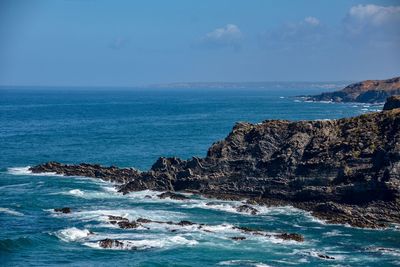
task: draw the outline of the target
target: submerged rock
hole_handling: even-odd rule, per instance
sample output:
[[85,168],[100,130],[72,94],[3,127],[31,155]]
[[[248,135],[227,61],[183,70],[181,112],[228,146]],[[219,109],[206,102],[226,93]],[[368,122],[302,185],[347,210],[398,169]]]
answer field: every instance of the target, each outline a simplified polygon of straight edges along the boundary
[[189,198],[181,194],[179,194],[171,192],[165,192],[157,196],[161,199],[170,198],[170,199],[179,200],[185,200],[189,199]]
[[71,213],[71,208],[67,207],[62,207],[64,208],[55,208],[54,210],[55,212],[66,213]]
[[246,237],[240,236],[235,236],[230,238],[233,240],[236,241],[241,241],[246,239]]
[[284,233],[280,234],[274,236],[277,238],[279,238],[285,240],[291,240],[299,242],[303,242],[304,241],[304,237],[302,235],[295,233]]

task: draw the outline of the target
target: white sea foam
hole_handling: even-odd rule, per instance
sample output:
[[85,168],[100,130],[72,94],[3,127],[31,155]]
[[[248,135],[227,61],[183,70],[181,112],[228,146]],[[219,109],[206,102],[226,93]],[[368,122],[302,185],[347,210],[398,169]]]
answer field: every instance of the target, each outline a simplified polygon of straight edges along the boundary
[[264,263],[258,262],[251,260],[229,260],[227,261],[222,261],[217,264],[220,265],[237,266],[248,266],[263,267],[267,267],[271,266]]
[[385,255],[389,255],[397,257],[400,257],[400,249],[393,248],[379,247],[368,247],[367,249],[368,251],[377,252]]
[[24,175],[43,176],[64,176],[62,175],[51,172],[43,173],[33,173],[30,169],[31,166],[27,166],[25,167],[13,167],[7,168],[8,173],[14,175]]
[[20,212],[18,212],[14,210],[7,208],[0,207],[0,213],[4,213],[15,216],[24,216],[24,214]]
[[342,236],[351,236],[351,234],[345,234],[338,230],[332,230],[332,231],[324,233],[323,236],[329,237]]
[[[150,239],[130,240],[117,240],[123,244],[122,246],[117,246],[110,249],[121,249],[123,250],[138,249],[140,250],[154,248],[168,248],[178,246],[193,246],[199,243],[195,240],[190,240],[182,236],[177,235],[169,237],[161,238]],[[85,245],[94,248],[101,248],[98,241],[94,242],[88,242],[82,243]]]
[[184,214],[180,212],[176,212],[159,210],[148,210],[138,208],[134,209],[106,209],[90,210],[86,210],[64,214],[59,214],[53,213],[53,215],[58,216],[63,216],[75,218],[82,221],[86,222],[90,221],[109,222],[108,215],[116,216],[120,216],[126,218],[130,220],[135,220],[139,218],[147,218],[152,220],[163,221],[168,221],[172,219],[177,220],[181,220],[185,218]]
[[89,230],[85,229],[82,230],[75,227],[71,227],[73,228],[69,228],[58,231],[56,234],[61,240],[68,242],[73,241],[77,241],[85,239],[91,234]]

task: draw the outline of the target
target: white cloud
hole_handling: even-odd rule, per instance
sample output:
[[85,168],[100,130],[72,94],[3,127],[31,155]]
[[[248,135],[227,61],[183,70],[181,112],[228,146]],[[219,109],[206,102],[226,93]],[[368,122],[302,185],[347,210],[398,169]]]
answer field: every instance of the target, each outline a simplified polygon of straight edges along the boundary
[[379,40],[383,41],[398,40],[400,33],[400,6],[382,6],[370,4],[366,5],[359,4],[350,8],[344,20],[345,32],[349,38],[358,38]]
[[352,18],[361,22],[369,23],[376,26],[379,26],[396,21],[400,19],[400,6],[389,6],[387,7],[370,4],[368,5],[359,5],[351,7],[349,11],[348,16]]
[[320,25],[320,23],[319,19],[318,19],[314,17],[306,17],[304,20],[304,22],[310,25],[316,26]]
[[243,35],[240,29],[237,25],[232,24],[228,24],[223,27],[219,28],[218,28],[208,33],[202,38],[201,37],[200,43],[203,45],[211,47],[230,47],[237,48],[239,47],[243,37]]

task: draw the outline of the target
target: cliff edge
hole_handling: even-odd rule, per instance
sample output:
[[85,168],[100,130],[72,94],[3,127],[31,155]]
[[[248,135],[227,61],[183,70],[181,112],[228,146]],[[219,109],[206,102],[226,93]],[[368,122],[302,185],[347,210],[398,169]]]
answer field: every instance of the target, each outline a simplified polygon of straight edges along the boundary
[[374,103],[379,103],[384,102],[389,97],[395,95],[400,95],[400,77],[396,77],[391,79],[381,80],[368,80],[352,84],[339,91],[323,93],[318,95],[310,96],[305,97],[307,100],[318,101],[349,102]]

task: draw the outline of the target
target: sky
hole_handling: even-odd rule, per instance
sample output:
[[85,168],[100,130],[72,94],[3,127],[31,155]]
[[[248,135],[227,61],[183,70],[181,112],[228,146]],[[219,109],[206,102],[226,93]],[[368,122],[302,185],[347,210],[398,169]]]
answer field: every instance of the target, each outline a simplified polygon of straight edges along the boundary
[[145,0],[141,1],[105,0],[0,0],[0,85],[73,86],[128,86],[180,82],[246,82],[277,81],[352,81],[370,79],[384,79],[400,75],[400,0],[383,1],[343,0],[274,0]]

